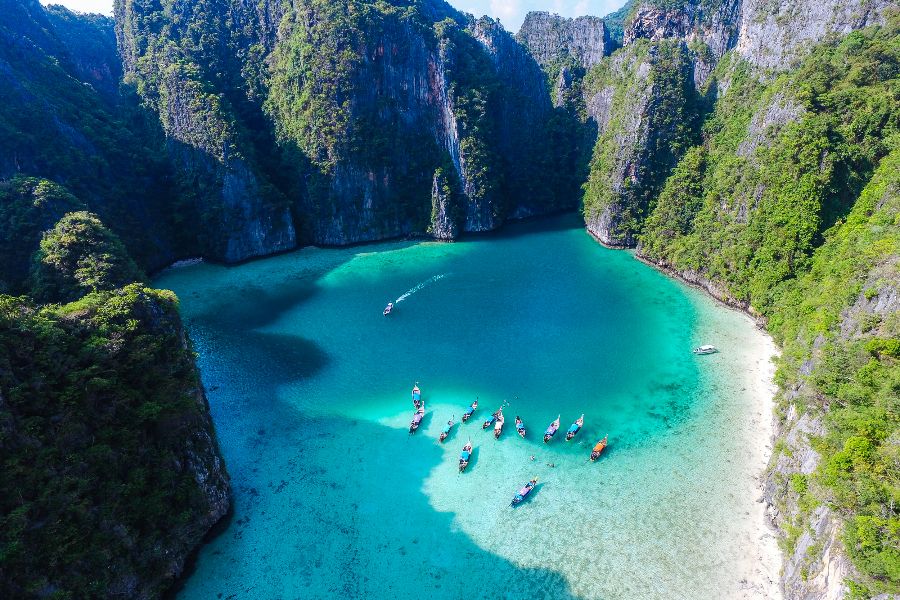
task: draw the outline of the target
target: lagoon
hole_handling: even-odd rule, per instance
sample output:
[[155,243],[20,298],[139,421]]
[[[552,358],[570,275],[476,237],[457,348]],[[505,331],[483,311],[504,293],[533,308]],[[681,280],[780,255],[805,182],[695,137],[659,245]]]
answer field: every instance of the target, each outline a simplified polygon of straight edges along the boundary
[[[176,291],[196,352],[234,491],[234,514],[221,533],[204,547],[176,596],[186,598],[776,598],[780,562],[773,534],[766,528],[758,480],[770,451],[773,344],[748,318],[635,260],[628,252],[604,249],[590,238],[576,215],[562,215],[451,243],[400,241],[339,249],[310,248],[233,267],[200,263],[166,271],[153,284]],[[413,413],[410,389],[418,381],[428,410],[421,429],[411,437],[406,430]],[[444,445],[436,439],[446,420],[460,415],[476,396],[480,407],[468,424],[456,424]],[[479,423],[506,400],[506,426],[499,442]],[[540,485],[522,506],[509,508],[511,496],[534,475]],[[470,437],[476,447],[468,471],[459,476],[456,466],[461,448]],[[610,445],[596,464],[586,460],[594,443],[608,433]],[[586,425],[572,442],[564,442],[565,429],[583,412]],[[562,431],[546,446],[540,434],[560,414]],[[718,355],[694,356],[690,349],[706,342],[720,347]],[[514,415],[521,415],[529,431],[526,441],[515,434]],[[391,316],[381,316],[385,303],[400,300]]]

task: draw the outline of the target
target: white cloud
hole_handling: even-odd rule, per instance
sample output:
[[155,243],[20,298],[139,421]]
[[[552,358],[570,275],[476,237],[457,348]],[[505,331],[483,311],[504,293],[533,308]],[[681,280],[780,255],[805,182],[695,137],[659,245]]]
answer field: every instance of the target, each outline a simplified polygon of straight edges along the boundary
[[490,0],[490,14],[496,18],[499,18],[503,21],[510,21],[514,19],[523,12],[522,9],[520,0]]
[[113,0],[40,0],[43,5],[52,4],[60,4],[73,11],[87,13],[99,13],[107,15],[112,15]]

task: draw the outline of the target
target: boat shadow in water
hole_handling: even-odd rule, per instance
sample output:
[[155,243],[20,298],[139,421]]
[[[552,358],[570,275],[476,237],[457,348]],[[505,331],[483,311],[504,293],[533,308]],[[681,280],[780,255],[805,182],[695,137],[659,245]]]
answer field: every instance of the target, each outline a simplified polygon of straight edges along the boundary
[[457,437],[457,432],[460,428],[458,422],[454,422],[454,424],[451,428],[447,436],[443,442],[443,444],[448,444],[455,440],[458,436]]
[[477,466],[478,459],[479,455],[479,451],[478,446],[473,444],[473,446],[466,472],[470,471]]
[[417,430],[414,435],[427,435],[427,431],[433,419],[433,411],[426,410]]
[[523,501],[515,505],[511,505],[511,508],[517,508],[529,504],[535,496],[539,493],[541,489],[546,483],[540,482],[535,485],[533,490],[523,499]]

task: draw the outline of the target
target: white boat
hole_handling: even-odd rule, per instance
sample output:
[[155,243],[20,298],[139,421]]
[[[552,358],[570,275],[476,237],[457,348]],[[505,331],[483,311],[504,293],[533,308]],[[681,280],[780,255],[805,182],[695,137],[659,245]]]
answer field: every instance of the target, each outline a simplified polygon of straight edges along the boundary
[[693,353],[697,355],[704,355],[716,353],[719,351],[715,346],[711,345],[703,345],[694,349]]

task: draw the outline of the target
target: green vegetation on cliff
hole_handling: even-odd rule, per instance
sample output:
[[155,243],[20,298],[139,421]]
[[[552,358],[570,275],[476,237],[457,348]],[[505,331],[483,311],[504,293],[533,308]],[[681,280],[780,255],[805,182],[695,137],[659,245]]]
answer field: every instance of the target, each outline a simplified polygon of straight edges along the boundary
[[139,262],[157,268],[173,255],[167,216],[161,206],[175,193],[170,169],[163,151],[163,140],[131,96],[117,96],[119,65],[112,37],[113,21],[103,17],[80,17],[58,6],[48,16],[36,1],[0,0],[0,12],[6,16],[0,20],[0,179],[19,174],[44,177],[64,186],[119,234]]
[[128,254],[118,237],[106,228],[96,215],[83,211],[66,214],[51,230],[45,232],[34,260],[32,275],[32,295],[36,300],[46,302],[71,302],[90,292],[108,291],[143,279],[143,275]]
[[27,291],[26,281],[32,264],[32,257],[38,249],[43,232],[49,229],[68,212],[82,209],[83,205],[63,187],[44,179],[17,176],[7,181],[0,182],[0,293],[22,294]]
[[777,375],[787,386],[794,383],[806,360],[812,367],[798,395],[790,401],[803,403],[814,410],[829,408],[825,420],[827,434],[814,445],[822,457],[819,468],[805,483],[818,502],[826,502],[845,518],[844,537],[849,555],[865,579],[852,584],[857,596],[866,597],[879,593],[900,593],[900,441],[900,242],[900,137],[894,136],[894,151],[884,159],[847,217],[825,233],[825,243],[814,253],[809,270],[785,288],[768,325],[785,347]]
[[281,26],[288,34],[273,54],[269,93],[265,108],[273,117],[279,137],[293,141],[312,163],[328,173],[340,159],[341,148],[339,144],[351,124],[351,101],[353,94],[353,72],[362,60],[355,50],[366,41],[363,36],[366,29],[366,12],[359,2],[331,2],[327,0],[303,0],[300,4],[301,9],[286,16]]
[[180,325],[174,295],[133,285],[119,291],[90,294],[74,304],[41,308],[22,298],[0,296],[0,491],[0,595],[7,598],[38,597],[67,598],[156,596],[180,569],[185,556],[227,507],[227,477],[218,455],[191,348]]
[[607,113],[595,146],[588,179],[584,185],[583,210],[588,222],[613,209],[618,220],[610,230],[609,241],[628,246],[654,205],[660,189],[668,173],[696,138],[700,105],[690,77],[690,61],[687,49],[681,41],[666,39],[656,42],[640,39],[606,59],[591,70],[585,81],[585,88],[590,96],[602,94],[612,96],[605,104]]
[[789,489],[800,496],[799,512],[787,526],[786,548],[789,552],[815,506],[825,503],[843,517],[845,548],[861,576],[851,586],[858,597],[900,592],[900,469],[898,462],[900,419],[900,327],[898,294],[900,235],[900,21],[894,16],[886,26],[869,28],[817,46],[798,68],[765,84],[752,77],[747,65],[733,59],[722,62],[714,75],[729,86],[703,127],[705,144],[688,151],[666,183],[652,215],[646,221],[639,251],[646,257],[679,272],[696,274],[711,281],[731,299],[760,313],[785,351],[777,371],[785,405],[798,404],[804,413],[822,415],[827,433],[812,443],[821,458],[814,474],[792,476]]

